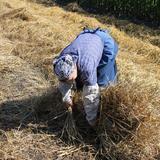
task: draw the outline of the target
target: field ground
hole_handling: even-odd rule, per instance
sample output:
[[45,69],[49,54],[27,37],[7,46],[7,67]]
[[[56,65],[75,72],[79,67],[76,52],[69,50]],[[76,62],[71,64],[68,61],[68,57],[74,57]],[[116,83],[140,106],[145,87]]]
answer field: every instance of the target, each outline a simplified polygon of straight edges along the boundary
[[[124,103],[136,106],[136,112],[138,116],[141,111],[140,106],[148,111],[143,123],[136,128],[135,135],[128,143],[121,141],[117,144],[124,147],[123,150],[118,150],[114,156],[116,159],[153,160],[160,160],[160,63],[160,29],[155,29],[142,25],[135,24],[128,21],[124,21],[110,18],[106,16],[98,16],[84,12],[71,12],[64,9],[51,3],[47,5],[38,0],[34,1],[30,0],[0,0],[0,84],[1,88],[0,93],[0,159],[17,159],[30,159],[37,160],[41,159],[76,160],[95,159],[96,150],[94,138],[95,134],[89,133],[89,129],[85,128],[88,134],[84,133],[85,141],[85,146],[68,145],[65,141],[59,138],[60,132],[63,126],[65,115],[65,111],[61,103],[60,96],[56,88],[57,81],[52,72],[52,60],[68,43],[74,39],[84,26],[95,27],[101,27],[109,30],[112,35],[119,43],[120,49],[117,59],[119,74],[119,86],[108,92],[114,95],[106,95],[111,101],[120,97],[122,100],[128,98]],[[78,108],[82,109],[81,100],[78,100],[77,104]],[[83,126],[79,125],[80,130],[84,130]],[[76,118],[77,124],[80,119]],[[118,105],[114,101],[113,104]]]

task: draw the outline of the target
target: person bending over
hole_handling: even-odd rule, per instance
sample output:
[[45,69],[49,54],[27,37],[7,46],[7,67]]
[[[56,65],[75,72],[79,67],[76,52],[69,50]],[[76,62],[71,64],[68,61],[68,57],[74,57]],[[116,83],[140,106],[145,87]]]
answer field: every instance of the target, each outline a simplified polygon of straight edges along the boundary
[[67,47],[63,49],[59,56],[53,60],[53,70],[59,81],[59,89],[62,95],[62,99],[67,108],[68,107],[73,105],[72,98],[72,90],[74,82],[75,82],[78,89],[81,88],[83,89],[83,103],[87,120],[90,125],[94,127],[97,117],[97,113],[99,105],[100,99],[100,89],[103,89],[107,87],[111,84],[115,84],[117,81],[117,68],[115,59],[118,52],[118,45],[116,42],[108,32],[109,31],[98,28],[96,29],[84,29]]

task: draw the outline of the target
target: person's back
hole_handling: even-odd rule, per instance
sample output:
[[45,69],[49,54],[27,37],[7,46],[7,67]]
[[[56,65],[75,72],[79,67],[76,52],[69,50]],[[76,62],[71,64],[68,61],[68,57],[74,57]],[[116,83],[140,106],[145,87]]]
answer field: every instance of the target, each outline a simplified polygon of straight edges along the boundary
[[90,33],[85,33],[87,34],[81,34],[68,46],[61,52],[60,56],[62,56],[66,54],[69,54],[75,58],[75,61],[77,65],[78,73],[78,79],[84,84],[89,85],[93,85],[97,83],[97,70],[96,70],[98,66],[102,56],[104,46],[102,41],[100,37],[98,35]]

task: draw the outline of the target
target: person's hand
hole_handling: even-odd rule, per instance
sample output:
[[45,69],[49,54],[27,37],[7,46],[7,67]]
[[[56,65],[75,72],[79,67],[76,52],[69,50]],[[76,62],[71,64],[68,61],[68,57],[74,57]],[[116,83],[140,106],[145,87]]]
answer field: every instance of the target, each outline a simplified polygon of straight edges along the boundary
[[97,127],[99,123],[99,119],[95,118],[95,119],[88,121],[89,125],[93,128],[96,128]]
[[89,121],[88,122],[91,127],[95,127],[96,125],[96,119]]
[[73,103],[72,101],[67,101],[63,103],[65,104],[64,105],[67,109],[71,107],[72,109]]

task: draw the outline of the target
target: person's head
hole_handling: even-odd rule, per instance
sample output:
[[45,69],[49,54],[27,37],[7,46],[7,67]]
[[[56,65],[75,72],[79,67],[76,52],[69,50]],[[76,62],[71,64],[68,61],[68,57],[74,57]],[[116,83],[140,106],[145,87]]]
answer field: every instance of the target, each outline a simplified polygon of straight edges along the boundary
[[67,55],[62,56],[58,58],[54,59],[53,64],[54,68],[54,72],[60,81],[71,82],[76,79],[77,75],[77,67],[73,60],[72,56],[67,54]]

